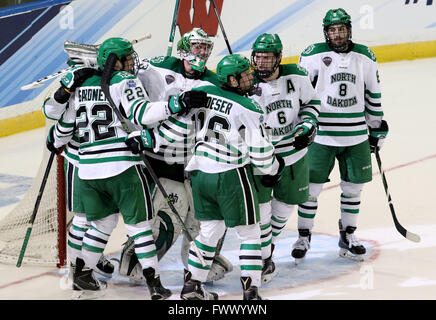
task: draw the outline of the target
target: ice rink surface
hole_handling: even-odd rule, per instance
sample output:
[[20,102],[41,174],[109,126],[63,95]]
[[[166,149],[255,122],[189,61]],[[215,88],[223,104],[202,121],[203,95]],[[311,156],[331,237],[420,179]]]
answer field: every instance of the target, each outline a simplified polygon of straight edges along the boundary
[[[421,243],[415,243],[403,238],[395,229],[375,159],[373,155],[373,180],[364,187],[356,234],[368,249],[366,260],[361,263],[338,258],[338,226],[340,197],[339,176],[336,166],[319,199],[319,208],[312,237],[311,248],[305,261],[296,266],[290,255],[291,247],[297,236],[296,228],[297,214],[293,212],[274,254],[278,273],[271,283],[259,289],[264,298],[275,300],[436,300],[436,211],[433,201],[436,196],[435,186],[436,176],[436,143],[433,123],[436,118],[435,92],[436,88],[436,58],[380,64],[383,109],[390,129],[384,148],[380,151],[394,206],[399,220],[405,228],[421,236]],[[44,129],[42,128],[0,139],[0,219],[16,206],[31,183],[39,167],[45,142]],[[61,269],[30,266],[17,267],[0,263],[0,300],[63,300],[71,298],[71,291],[67,287],[65,271]],[[227,277],[208,287],[220,294],[220,299],[241,299],[236,239],[234,233],[230,231],[222,253],[234,263],[234,271]],[[162,280],[174,293],[171,299],[178,299],[183,280],[178,241],[161,262]],[[116,274],[109,280],[106,295],[101,299],[118,300],[146,300],[150,298],[146,286],[135,286]],[[109,257],[118,258],[126,231],[121,219],[109,242],[105,252]]]

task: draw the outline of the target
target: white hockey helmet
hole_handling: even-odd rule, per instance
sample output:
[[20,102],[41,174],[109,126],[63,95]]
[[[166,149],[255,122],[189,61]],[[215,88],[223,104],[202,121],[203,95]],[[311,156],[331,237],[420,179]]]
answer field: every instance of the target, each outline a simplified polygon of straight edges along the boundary
[[[184,34],[177,44],[177,52],[179,56],[183,59],[188,61],[194,70],[201,72],[205,72],[204,71],[206,67],[206,63],[212,51],[213,47],[213,42],[207,34],[207,33],[200,28],[195,28],[190,31]],[[197,52],[193,45],[197,44],[204,44],[205,46],[204,50],[202,49]]]

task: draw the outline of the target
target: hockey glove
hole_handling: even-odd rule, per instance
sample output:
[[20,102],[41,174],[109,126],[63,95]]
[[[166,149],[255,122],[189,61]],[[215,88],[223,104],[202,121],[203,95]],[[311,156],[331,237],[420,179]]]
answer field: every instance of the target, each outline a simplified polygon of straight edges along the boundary
[[261,179],[261,183],[264,187],[271,188],[275,186],[279,181],[281,179],[281,175],[285,167],[285,163],[282,157],[278,155],[276,155],[276,159],[279,163],[279,167],[277,173],[274,175],[263,175]]
[[61,148],[56,148],[54,145],[54,131],[55,125],[54,125],[50,128],[49,133],[46,142],[47,149],[51,152],[55,152],[53,153],[58,154],[61,152]]
[[314,120],[309,118],[299,123],[293,130],[292,134],[295,138],[293,145],[296,150],[301,150],[309,146],[314,141],[317,130],[317,122]]
[[153,148],[155,139],[153,134],[152,131],[146,130],[141,130],[139,131],[135,131],[129,134],[126,138],[125,142],[128,148],[132,153],[137,154],[138,154],[145,150]]
[[81,86],[85,80],[94,75],[95,69],[87,67],[77,67],[68,72],[61,78],[60,82],[63,88],[67,90],[67,92],[74,92],[76,88]]
[[54,94],[54,100],[61,104],[65,104],[69,99],[72,92],[78,87],[83,84],[84,81],[93,75],[94,75],[95,71],[94,69],[86,67],[78,67],[73,69],[64,75],[60,80],[61,86]]
[[376,149],[378,152],[382,146],[387,135],[389,130],[387,122],[383,119],[379,128],[369,128],[369,141],[371,152],[374,153]]
[[171,114],[183,115],[188,113],[191,108],[201,108],[207,106],[207,96],[206,92],[202,91],[187,91],[178,94],[174,96],[170,96],[168,103],[168,106],[170,110]]

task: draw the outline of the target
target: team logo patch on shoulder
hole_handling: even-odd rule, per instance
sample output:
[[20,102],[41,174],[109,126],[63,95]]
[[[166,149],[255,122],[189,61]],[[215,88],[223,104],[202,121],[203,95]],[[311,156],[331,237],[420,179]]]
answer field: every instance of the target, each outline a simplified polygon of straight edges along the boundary
[[155,64],[163,62],[165,57],[163,56],[159,56],[155,57],[150,60],[152,63],[157,63]]
[[332,58],[327,56],[322,59],[322,60],[324,64],[328,67],[331,63],[332,62]]
[[148,58],[144,58],[146,59],[141,60],[139,64],[138,69],[145,70],[149,67],[150,61]]
[[261,115],[260,114],[259,121],[261,124],[264,123],[264,117],[265,116]]
[[300,70],[300,71],[305,73],[308,74],[308,73],[307,69],[298,64],[297,65],[297,69]]
[[175,77],[172,75],[166,75],[165,78],[165,80],[168,85],[175,81]]
[[127,85],[129,88],[133,88],[136,87],[136,82],[133,80],[128,80]]
[[263,113],[263,110],[261,106],[256,101],[252,100],[253,106],[254,104],[255,109]]
[[303,51],[303,54],[308,54],[310,53],[314,50],[315,46],[312,44]]
[[367,50],[369,54],[371,57],[371,59],[375,61],[376,59],[376,57],[372,50],[368,47],[367,46]]

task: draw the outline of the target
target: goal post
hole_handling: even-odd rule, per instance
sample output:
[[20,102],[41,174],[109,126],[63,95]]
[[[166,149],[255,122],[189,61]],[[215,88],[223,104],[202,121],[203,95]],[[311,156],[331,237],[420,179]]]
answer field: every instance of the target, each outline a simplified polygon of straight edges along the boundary
[[[64,162],[62,156],[57,155],[54,160],[39,207],[24,257],[22,261],[23,265],[31,265],[52,266],[63,267],[66,263],[66,248],[67,222],[72,219],[73,214],[67,210],[66,206],[65,187]],[[50,154],[44,145],[44,150],[41,164],[29,190],[20,202],[7,214],[0,221],[0,263],[16,264],[24,239],[30,218],[34,209],[35,203]],[[49,129],[53,122],[46,120],[45,134],[47,135]]]

